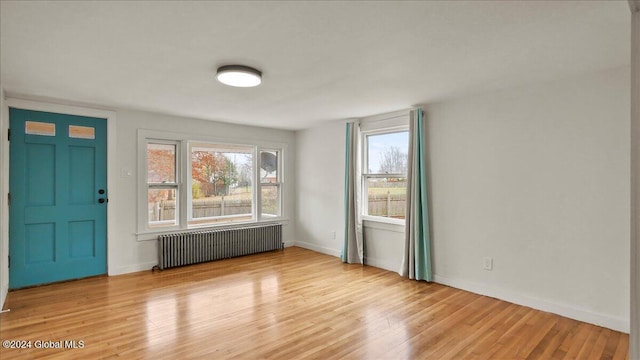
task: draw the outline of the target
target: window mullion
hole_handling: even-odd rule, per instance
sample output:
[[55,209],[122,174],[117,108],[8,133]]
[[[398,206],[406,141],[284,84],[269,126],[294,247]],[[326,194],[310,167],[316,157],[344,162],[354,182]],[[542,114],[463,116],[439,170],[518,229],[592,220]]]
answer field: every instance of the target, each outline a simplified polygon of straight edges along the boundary
[[188,227],[188,221],[190,205],[190,199],[191,187],[189,183],[190,160],[189,151],[189,145],[187,141],[181,141],[179,144],[179,149],[176,158],[177,180],[178,184],[179,202],[178,211],[179,219],[178,226],[183,229]]
[[255,161],[253,163],[253,181],[255,189],[253,193],[252,200],[252,215],[254,220],[258,221],[262,220],[262,216],[261,212],[262,206],[262,184],[260,175],[261,159],[260,160],[261,149],[257,147],[254,147],[254,157]]

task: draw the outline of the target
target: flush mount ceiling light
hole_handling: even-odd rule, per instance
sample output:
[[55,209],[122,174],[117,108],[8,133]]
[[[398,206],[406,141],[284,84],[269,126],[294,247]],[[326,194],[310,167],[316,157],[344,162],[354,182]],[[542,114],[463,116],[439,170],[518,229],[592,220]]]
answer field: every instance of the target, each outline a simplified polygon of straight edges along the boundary
[[261,84],[261,72],[258,70],[247,66],[239,65],[228,65],[217,68],[217,80],[226,85],[237,87],[253,87]]

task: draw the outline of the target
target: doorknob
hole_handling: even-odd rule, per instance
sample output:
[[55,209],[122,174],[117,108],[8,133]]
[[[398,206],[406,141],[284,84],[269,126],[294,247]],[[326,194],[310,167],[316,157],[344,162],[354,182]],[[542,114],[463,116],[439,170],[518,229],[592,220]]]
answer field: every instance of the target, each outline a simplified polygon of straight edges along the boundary
[[105,200],[104,198],[100,198],[99,197],[98,202],[102,204],[103,202],[104,204]]

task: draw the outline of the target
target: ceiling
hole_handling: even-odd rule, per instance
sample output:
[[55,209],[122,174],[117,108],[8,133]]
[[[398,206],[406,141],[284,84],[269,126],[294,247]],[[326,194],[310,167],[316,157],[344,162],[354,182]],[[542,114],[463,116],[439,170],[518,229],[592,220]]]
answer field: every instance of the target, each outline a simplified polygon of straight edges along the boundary
[[[331,2],[291,1],[279,2],[61,1],[2,1],[0,6],[0,80],[7,95],[51,98],[105,107],[138,109],[188,117],[295,130],[310,127],[321,122],[379,114],[460,96],[517,86],[628,65],[630,57],[630,14],[627,1],[517,1]],[[215,68],[227,64],[245,64],[263,71],[263,84],[255,88],[230,88],[215,81]]]

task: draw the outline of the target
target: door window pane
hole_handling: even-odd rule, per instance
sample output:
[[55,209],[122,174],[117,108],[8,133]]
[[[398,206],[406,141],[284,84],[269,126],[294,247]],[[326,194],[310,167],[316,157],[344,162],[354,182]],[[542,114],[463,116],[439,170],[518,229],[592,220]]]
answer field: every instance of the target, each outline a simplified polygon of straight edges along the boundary
[[49,123],[30,121],[25,121],[25,133],[31,135],[55,136],[56,132],[55,131],[55,123]]
[[69,125],[69,137],[73,138],[88,139],[95,139],[95,128],[91,127],[73,125]]
[[163,183],[176,183],[176,144],[169,144],[147,143],[147,182],[156,184]]

